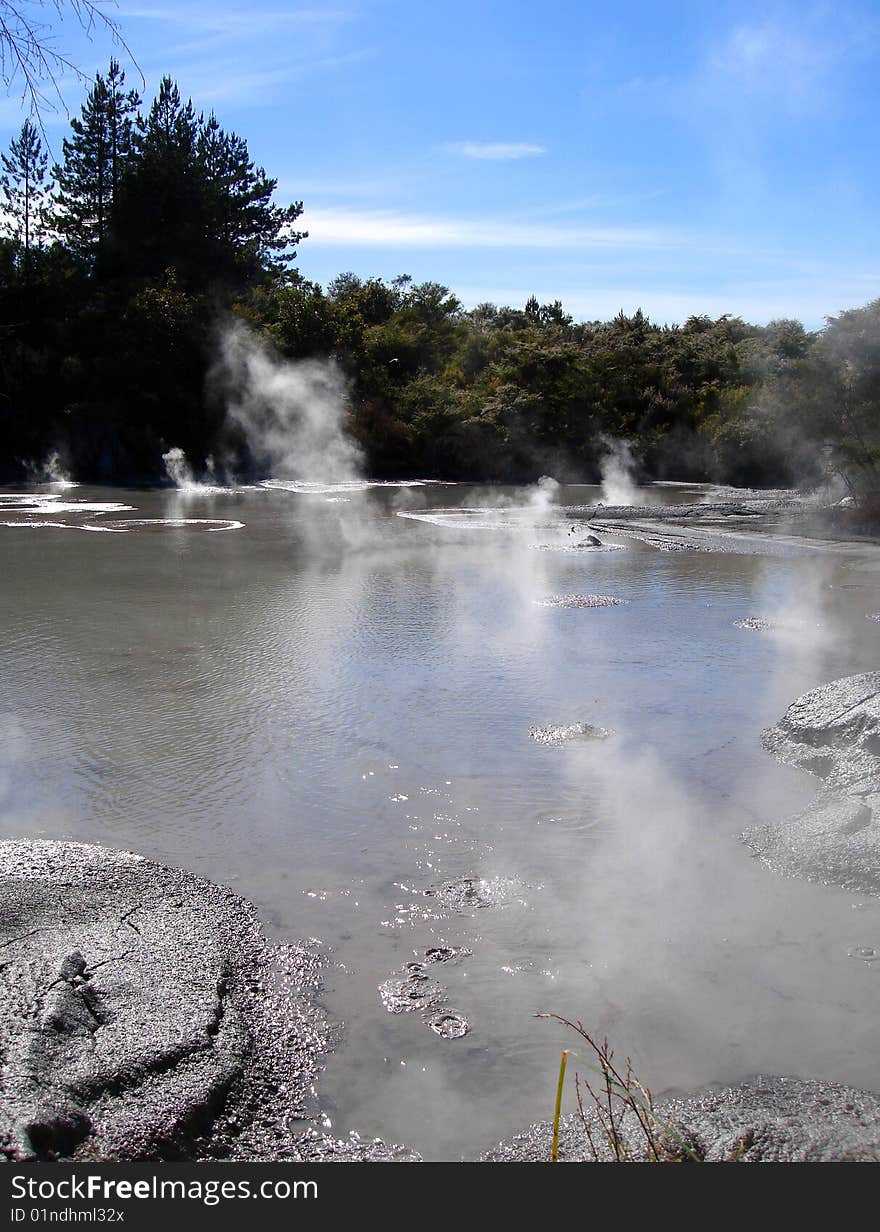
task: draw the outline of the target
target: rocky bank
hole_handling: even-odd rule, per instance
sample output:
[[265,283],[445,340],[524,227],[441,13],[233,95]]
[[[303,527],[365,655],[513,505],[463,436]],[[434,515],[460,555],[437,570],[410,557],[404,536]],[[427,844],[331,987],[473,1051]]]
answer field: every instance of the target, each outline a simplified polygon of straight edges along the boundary
[[0,1058],[0,1157],[11,1160],[247,1159],[251,1160],[390,1159],[410,1157],[378,1142],[335,1141],[316,1128],[313,1084],[330,1032],[314,1001],[322,964],[318,953],[306,947],[270,945],[250,904],[228,889],[130,853],[71,842],[0,842]]

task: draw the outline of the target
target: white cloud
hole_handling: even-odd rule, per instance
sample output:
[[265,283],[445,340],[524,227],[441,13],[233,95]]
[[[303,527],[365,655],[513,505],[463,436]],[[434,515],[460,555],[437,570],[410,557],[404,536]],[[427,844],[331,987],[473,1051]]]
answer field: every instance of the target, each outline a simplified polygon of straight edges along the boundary
[[635,248],[666,248],[684,242],[671,234],[645,228],[619,227],[581,227],[492,219],[476,219],[315,207],[305,210],[301,223],[310,231],[309,245],[347,245],[355,247],[408,248],[512,248],[569,250]]
[[545,154],[545,147],[535,144],[519,142],[485,142],[466,141],[447,143],[444,149],[471,159],[487,161],[510,161]]

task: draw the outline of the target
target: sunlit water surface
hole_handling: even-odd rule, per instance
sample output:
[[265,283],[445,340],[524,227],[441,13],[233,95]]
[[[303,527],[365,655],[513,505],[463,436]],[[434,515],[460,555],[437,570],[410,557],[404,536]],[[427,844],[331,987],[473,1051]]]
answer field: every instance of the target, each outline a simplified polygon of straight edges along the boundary
[[[573,551],[587,532],[554,507],[590,503],[597,489],[521,490],[456,486],[289,486],[185,492],[41,488],[0,495],[0,615],[3,692],[0,701],[0,831],[7,836],[70,837],[124,847],[227,883],[254,901],[274,937],[318,937],[329,954],[324,1004],[344,1030],[320,1080],[318,1104],[335,1131],[405,1141],[431,1159],[467,1158],[551,1111],[560,1049],[575,1040],[540,1011],[577,1017],[626,1056],[656,1094],[772,1072],[820,1077],[877,1089],[876,1032],[880,969],[848,952],[880,945],[878,904],[841,890],[780,879],[752,860],[737,836],[747,826],[786,815],[811,798],[816,780],[771,761],[758,738],[798,694],[828,679],[878,667],[880,585],[869,553],[672,553],[599,532],[610,551]],[[436,1035],[420,1012],[388,1013],[379,988],[438,945],[471,951],[428,970],[443,991],[434,1007],[471,1027],[460,1039]],[[694,498],[691,489],[662,487],[647,494],[657,502]],[[750,617],[776,622],[775,629],[734,627]]]

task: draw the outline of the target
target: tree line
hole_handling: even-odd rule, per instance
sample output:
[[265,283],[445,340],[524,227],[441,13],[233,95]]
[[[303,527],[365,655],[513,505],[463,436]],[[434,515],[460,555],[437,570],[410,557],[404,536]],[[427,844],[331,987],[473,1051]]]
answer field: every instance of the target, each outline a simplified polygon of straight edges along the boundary
[[792,319],[754,326],[735,316],[694,316],[678,327],[654,324],[640,311],[608,321],[575,322],[559,302],[465,309],[452,291],[439,283],[340,275],[325,288],[303,278],[295,267],[302,202],[281,206],[273,201],[277,182],[252,160],[245,140],[193,106],[167,76],[147,109],[116,61],[98,76],[51,167],[38,127],[28,118],[2,158],[0,272],[0,477],[12,478],[56,451],[77,478],[115,482],[162,478],[162,455],[171,445],[183,448],[197,471],[211,455],[237,469],[245,454],[210,375],[223,323],[241,319],[278,352],[290,359],[324,357],[341,366],[349,381],[349,429],[363,447],[372,474],[526,482],[548,472],[560,479],[594,479],[609,436],[628,441],[646,476],[770,485],[816,480],[832,468],[859,493],[880,488],[880,300],[841,314],[813,333]]

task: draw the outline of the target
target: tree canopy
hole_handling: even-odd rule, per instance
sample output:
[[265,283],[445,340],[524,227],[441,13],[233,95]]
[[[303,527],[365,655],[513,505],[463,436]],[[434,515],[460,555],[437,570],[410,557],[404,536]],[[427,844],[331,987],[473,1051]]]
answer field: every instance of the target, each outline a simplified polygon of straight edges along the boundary
[[2,158],[0,271],[0,424],[5,445],[0,471],[9,477],[57,450],[78,476],[113,480],[160,477],[164,451],[178,445],[197,470],[211,454],[234,470],[245,462],[211,378],[222,323],[243,320],[285,358],[326,358],[342,370],[349,388],[348,424],[376,475],[420,474],[451,478],[530,480],[549,472],[561,479],[595,479],[609,436],[626,441],[646,476],[776,484],[816,478],[830,465],[857,491],[876,490],[880,477],[880,301],[830,318],[824,330],[809,334],[797,320],[752,325],[735,316],[693,316],[680,326],[657,325],[640,310],[605,321],[576,322],[560,301],[530,297],[522,308],[484,303],[470,310],[441,282],[342,273],[324,288],[303,278],[294,267],[303,202],[276,203],[276,180],[252,160],[245,139],[196,107],[167,76],[147,107],[116,60],[91,85],[50,175],[38,125],[28,118]]

